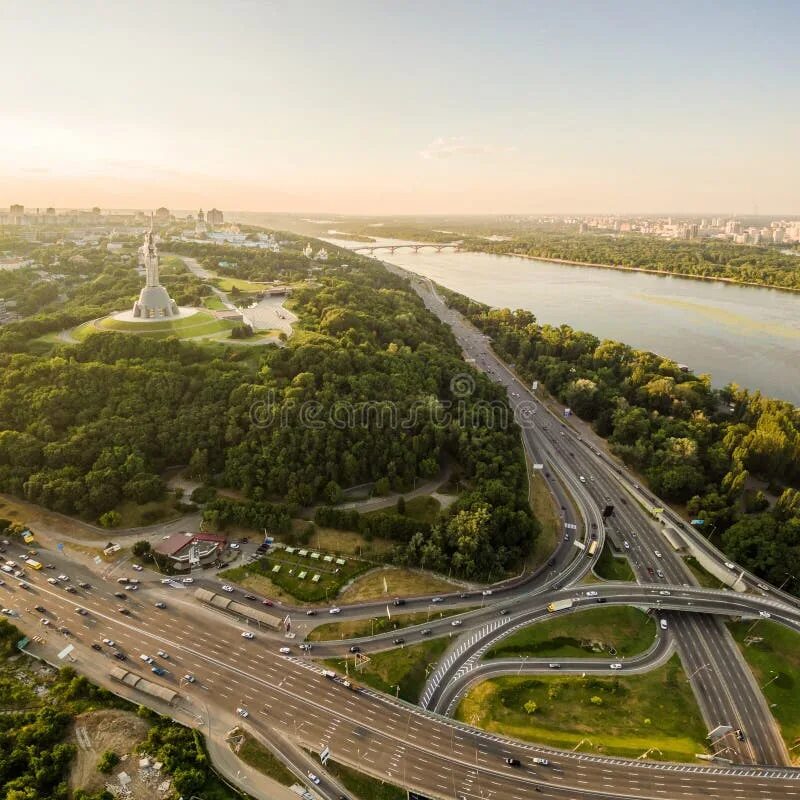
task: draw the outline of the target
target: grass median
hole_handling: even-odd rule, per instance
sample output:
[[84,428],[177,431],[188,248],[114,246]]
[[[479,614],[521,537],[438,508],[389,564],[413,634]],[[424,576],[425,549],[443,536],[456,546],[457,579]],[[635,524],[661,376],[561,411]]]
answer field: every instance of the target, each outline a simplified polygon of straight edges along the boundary
[[345,787],[349,791],[360,800],[407,800],[408,794],[406,790],[372,777],[328,759],[325,770],[340,781]]
[[425,611],[403,614],[393,614],[391,619],[384,615],[375,618],[347,620],[322,624],[312,630],[306,638],[310,641],[327,641],[348,638],[359,638],[395,630],[400,633],[402,628],[428,622],[433,623],[446,617],[463,613],[472,609],[448,609],[429,613]]
[[282,785],[290,786],[298,782],[292,772],[264,745],[250,735],[246,733],[237,754],[241,760]]
[[486,658],[515,658],[527,656],[538,658],[571,658],[607,656],[624,658],[639,654],[647,650],[653,643],[656,632],[655,620],[634,607],[602,605],[585,611],[553,617],[525,628],[503,640],[487,652]]
[[341,672],[348,672],[354,679],[381,691],[394,695],[413,703],[418,702],[427,677],[428,668],[435,665],[450,643],[449,637],[444,637],[369,655],[369,659],[359,671],[356,670],[354,661],[348,664],[349,670],[345,666],[347,659],[326,659],[325,664]]
[[457,718],[492,732],[555,747],[609,755],[637,758],[648,752],[648,758],[660,760],[693,761],[696,753],[705,753],[705,726],[678,658],[674,656],[666,665],[645,674],[613,676],[566,676],[504,677],[487,680],[475,687],[462,701],[457,711]]
[[607,539],[600,556],[594,568],[595,574],[602,579],[612,581],[634,581],[635,577],[627,559],[620,556],[615,556],[610,542]]

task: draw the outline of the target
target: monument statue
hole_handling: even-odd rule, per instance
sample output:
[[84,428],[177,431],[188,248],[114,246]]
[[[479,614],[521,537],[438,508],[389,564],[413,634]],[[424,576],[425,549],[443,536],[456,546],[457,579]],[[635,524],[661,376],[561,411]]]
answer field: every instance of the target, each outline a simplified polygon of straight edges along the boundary
[[141,290],[139,298],[134,304],[133,311],[134,318],[145,319],[180,317],[180,311],[175,301],[171,299],[167,291],[159,282],[159,268],[158,253],[153,226],[153,218],[151,214],[151,227],[145,234],[144,241],[139,251],[141,261],[145,268],[145,287]]

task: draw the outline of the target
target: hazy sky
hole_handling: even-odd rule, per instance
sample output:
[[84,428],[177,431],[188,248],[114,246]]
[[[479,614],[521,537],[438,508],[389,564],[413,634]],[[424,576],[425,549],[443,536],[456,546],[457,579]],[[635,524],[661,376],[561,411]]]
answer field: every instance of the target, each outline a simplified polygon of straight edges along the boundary
[[513,2],[346,0],[222,1],[30,0],[0,4],[0,208],[16,201],[31,206],[171,207],[378,213],[604,211],[800,212],[800,2]]

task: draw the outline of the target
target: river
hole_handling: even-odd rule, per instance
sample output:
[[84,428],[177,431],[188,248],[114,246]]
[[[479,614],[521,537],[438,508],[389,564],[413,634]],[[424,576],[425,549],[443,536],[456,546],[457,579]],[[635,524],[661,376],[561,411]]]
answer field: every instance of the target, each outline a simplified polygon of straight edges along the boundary
[[[481,253],[414,251],[378,252],[380,258],[413,271],[458,292],[495,307],[521,308],[533,312],[541,323],[564,324],[660,354],[687,365],[697,373],[710,373],[716,387],[731,382],[800,405],[800,295],[767,289],[641,273],[565,265],[511,256],[497,256]],[[330,243],[350,247],[365,246],[361,243],[330,239]],[[376,243],[400,242],[378,239]]]

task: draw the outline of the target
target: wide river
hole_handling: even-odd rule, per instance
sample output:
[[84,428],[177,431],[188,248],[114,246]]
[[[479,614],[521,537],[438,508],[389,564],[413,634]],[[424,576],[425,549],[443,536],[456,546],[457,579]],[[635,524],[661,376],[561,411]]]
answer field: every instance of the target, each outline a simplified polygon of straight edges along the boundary
[[[587,267],[571,266],[510,256],[497,256],[479,253],[418,252],[400,250],[390,255],[388,251],[378,252],[378,257],[427,277],[451,289],[492,306],[532,311],[540,322],[556,325],[564,324],[667,356],[699,373],[710,373],[717,387],[730,382],[800,405],[800,294],[723,283]],[[359,243],[330,239],[340,246],[357,247]],[[379,239],[377,243],[396,241]]]

